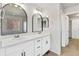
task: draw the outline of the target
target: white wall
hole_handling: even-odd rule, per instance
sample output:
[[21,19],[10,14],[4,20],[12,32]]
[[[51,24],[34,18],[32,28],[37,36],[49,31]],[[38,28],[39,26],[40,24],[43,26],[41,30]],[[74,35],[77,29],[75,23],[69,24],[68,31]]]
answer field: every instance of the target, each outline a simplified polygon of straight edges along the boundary
[[64,46],[68,45],[69,39],[69,21],[68,17],[64,14],[62,8],[61,10],[61,19],[62,31],[62,47],[66,47]]
[[75,13],[79,13],[79,5],[76,6],[64,9],[64,12],[66,15]]
[[46,3],[42,4],[37,4],[43,8],[45,8],[47,11],[47,13],[49,17],[50,22],[50,26],[51,40],[51,46],[50,50],[58,54],[60,54],[61,50],[61,26],[60,21],[61,23],[60,18],[60,4],[56,3]]
[[79,39],[79,18],[74,18],[70,19],[72,20],[72,38],[74,38]]

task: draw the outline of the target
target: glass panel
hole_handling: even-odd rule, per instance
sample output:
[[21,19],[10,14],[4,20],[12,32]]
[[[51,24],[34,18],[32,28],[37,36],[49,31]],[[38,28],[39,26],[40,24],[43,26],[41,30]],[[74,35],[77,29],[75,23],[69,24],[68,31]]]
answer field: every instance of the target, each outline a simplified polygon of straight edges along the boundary
[[2,18],[3,16],[2,23],[2,35],[11,34],[23,33],[27,31],[26,28],[26,16],[27,16],[24,10],[22,10],[24,9],[19,6],[15,4],[8,4],[4,6],[3,9],[3,13]]
[[35,32],[39,32],[43,30],[42,25],[42,16],[39,14],[34,14],[33,17],[32,21],[34,22],[32,22],[33,24],[32,23],[33,27],[32,31]]

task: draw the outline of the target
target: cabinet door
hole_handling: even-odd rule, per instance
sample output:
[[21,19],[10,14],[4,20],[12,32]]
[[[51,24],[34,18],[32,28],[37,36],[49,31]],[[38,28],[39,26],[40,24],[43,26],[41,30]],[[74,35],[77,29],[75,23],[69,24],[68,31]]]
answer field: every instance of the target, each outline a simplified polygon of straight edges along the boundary
[[6,53],[6,56],[21,56],[22,54],[17,50],[13,51],[9,53]]
[[32,41],[28,41],[30,42],[26,42],[19,44],[9,47],[6,48],[6,56],[33,56],[34,54],[34,42]]
[[24,52],[24,56],[34,56],[34,41],[30,41],[30,42],[23,43],[23,47],[22,45],[23,48],[22,51]]
[[14,46],[6,48],[6,56],[20,56],[21,54],[21,53],[18,46]]
[[47,37],[43,37],[42,40],[42,55],[44,55],[50,48],[50,36],[45,36]]
[[32,41],[28,42],[25,42],[11,47],[6,48],[6,56],[33,56],[34,54],[34,42]]
[[0,56],[5,56],[5,48],[1,48],[0,51]]
[[25,50],[24,48],[25,56],[34,56],[34,47],[30,46],[31,47],[28,46]]

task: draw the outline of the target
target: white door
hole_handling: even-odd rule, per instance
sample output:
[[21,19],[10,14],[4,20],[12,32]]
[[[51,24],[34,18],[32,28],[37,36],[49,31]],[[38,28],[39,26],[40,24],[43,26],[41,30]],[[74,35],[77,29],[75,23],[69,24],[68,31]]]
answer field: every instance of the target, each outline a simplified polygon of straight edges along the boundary
[[18,46],[14,46],[6,48],[6,56],[21,56],[21,54],[20,50]]
[[45,36],[47,37],[42,38],[42,55],[44,55],[50,48],[50,36]]
[[24,43],[21,45],[22,51],[24,54],[24,56],[34,56],[34,41],[32,41]]
[[0,48],[0,56],[5,56],[5,48]]
[[6,56],[34,56],[34,42],[32,41],[28,42],[24,42],[24,43],[13,46],[9,47],[6,48]]
[[74,38],[79,39],[79,19],[73,19],[72,22],[72,38]]
[[66,32],[67,30],[66,35],[66,47],[68,45],[69,41],[69,19],[67,15],[66,17],[67,22],[66,29],[67,27]]
[[69,39],[69,21],[68,17],[64,15],[65,16],[61,16],[63,17],[62,20],[61,24],[62,22],[62,47],[66,47],[64,46],[68,45]]

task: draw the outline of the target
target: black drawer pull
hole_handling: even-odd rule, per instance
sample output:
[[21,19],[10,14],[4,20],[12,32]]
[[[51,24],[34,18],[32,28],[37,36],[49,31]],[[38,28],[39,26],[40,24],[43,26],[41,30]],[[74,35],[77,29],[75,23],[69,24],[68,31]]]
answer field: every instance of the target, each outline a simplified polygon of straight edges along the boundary
[[48,41],[46,41],[46,44],[48,44]]
[[40,40],[36,41],[39,42],[40,42]]
[[39,56],[40,56],[40,54],[36,55]]
[[24,56],[26,56],[26,52],[24,52]]
[[40,46],[36,47],[39,48],[40,48]]
[[21,53],[21,56],[23,56],[23,53]]

